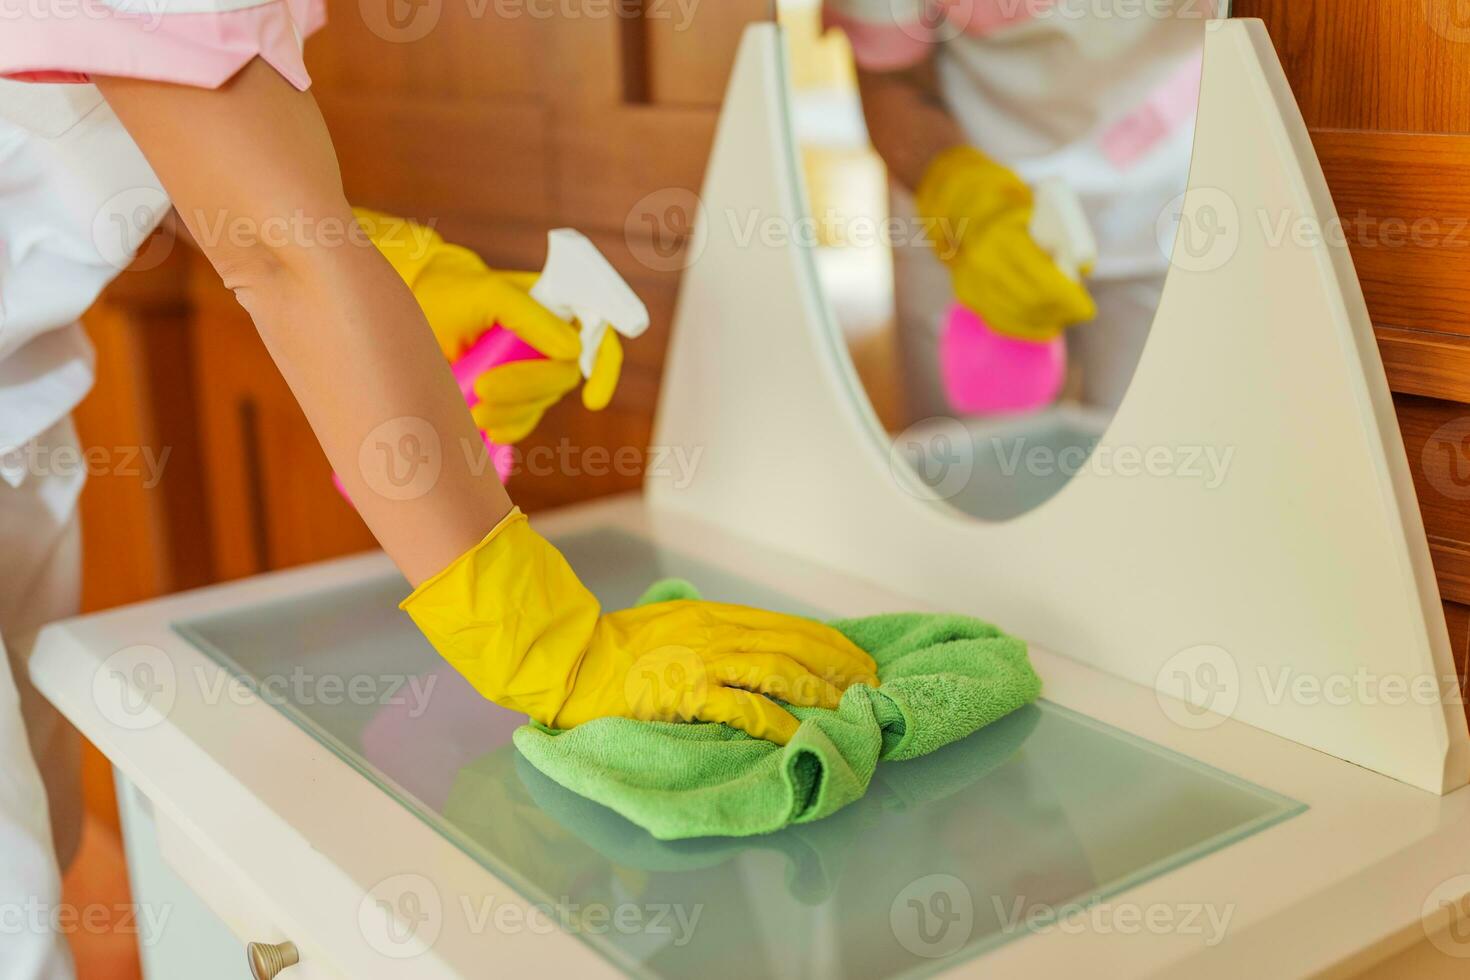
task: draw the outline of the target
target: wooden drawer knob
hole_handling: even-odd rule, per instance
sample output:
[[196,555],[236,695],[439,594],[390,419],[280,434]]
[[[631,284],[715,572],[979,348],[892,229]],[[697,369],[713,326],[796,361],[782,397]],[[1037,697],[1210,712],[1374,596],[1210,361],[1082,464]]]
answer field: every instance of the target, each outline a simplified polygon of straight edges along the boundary
[[253,977],[257,980],[272,980],[285,969],[300,962],[298,950],[292,942],[287,941],[277,944],[271,944],[251,942],[247,944],[246,951]]

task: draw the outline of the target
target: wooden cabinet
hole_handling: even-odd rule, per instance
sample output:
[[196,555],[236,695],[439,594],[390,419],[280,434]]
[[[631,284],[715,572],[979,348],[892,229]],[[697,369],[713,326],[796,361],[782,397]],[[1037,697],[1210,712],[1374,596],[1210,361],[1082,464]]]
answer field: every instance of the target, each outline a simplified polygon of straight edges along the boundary
[[211,578],[211,560],[196,531],[208,522],[201,482],[200,433],[194,411],[191,324],[183,288],[187,257],[172,253],[163,263],[145,272],[126,272],[109,289],[109,298],[90,309],[82,322],[97,351],[95,387],[73,413],[82,444],[98,454],[103,465],[90,467],[80,506],[83,535],[83,607],[89,611],[132,602],[203,584]]
[[1234,15],[1264,19],[1312,133],[1366,297],[1397,408],[1462,678],[1470,635],[1470,24],[1456,0],[1372,0],[1350,5],[1324,0],[1235,0]]
[[330,467],[305,418],[266,351],[247,315],[218,280],[201,256],[191,255],[195,395],[200,429],[204,434],[202,455],[204,486],[209,504],[209,538],[215,579],[230,579],[375,547],[372,535],[332,484]]

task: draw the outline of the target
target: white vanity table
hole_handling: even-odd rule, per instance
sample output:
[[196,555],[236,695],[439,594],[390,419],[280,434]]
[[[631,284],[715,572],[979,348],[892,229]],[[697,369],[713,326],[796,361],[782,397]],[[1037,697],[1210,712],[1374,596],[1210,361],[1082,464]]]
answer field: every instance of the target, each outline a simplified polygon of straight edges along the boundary
[[[1470,792],[1435,796],[1232,720],[1204,715],[1196,730],[1174,723],[1154,692],[1036,648],[1032,658],[1046,682],[1045,701],[928,759],[882,767],[870,797],[827,820],[763,839],[661,843],[606,809],[574,798],[515,759],[508,735],[520,719],[477,700],[394,608],[404,585],[385,558],[371,555],[262,577],[70,622],[49,634],[37,670],[52,697],[118,766],[140,902],[180,902],[159,942],[143,951],[152,976],[246,976],[242,943],[294,941],[302,958],[284,977],[466,977],[525,969],[566,974],[899,976],[946,968],[1002,976],[1054,976],[1085,966],[1094,975],[1296,976],[1426,941],[1422,906],[1456,866],[1470,867]],[[839,615],[915,607],[913,602],[624,499],[559,512],[541,523],[608,605],[628,604],[654,578],[676,574],[701,583],[708,596]],[[541,903],[639,907],[652,930],[656,908],[703,908],[687,944],[671,917],[668,931],[569,935],[494,909]],[[959,910],[942,942],[904,930],[908,899]],[[323,680],[353,676],[384,679],[356,703]],[[424,699],[398,679],[437,677]],[[941,959],[926,956],[962,936],[961,948]],[[258,695],[230,678],[269,679]],[[1177,924],[1176,932],[1147,927],[1149,914]],[[1060,925],[1045,917],[1048,909],[1072,914]]]
[[[1290,545],[1326,547],[1317,517],[1295,513],[1246,473],[1212,495],[1143,477],[1128,486],[1078,476],[1040,508],[1000,525],[974,523],[899,474],[876,442],[797,248],[737,247],[713,219],[703,262],[688,272],[658,442],[706,447],[707,462],[689,487],[652,479],[647,492],[536,518],[607,608],[629,605],[653,580],[673,574],[694,581],[707,597],[829,617],[939,607],[988,617],[1030,639],[1044,701],[927,758],[882,766],[866,798],[826,820],[759,839],[663,842],[540,777],[508,745],[518,718],[475,697],[394,607],[406,588],[383,556],[366,556],[250,579],[54,625],[41,636],[31,667],[37,685],[117,766],[137,902],[169,904],[173,922],[143,954],[150,978],[247,976],[243,943],[293,943],[300,957],[281,977],[474,977],[501,974],[699,976],[1145,976],[1462,975],[1470,950],[1457,909],[1470,891],[1470,810],[1464,717],[1455,703],[1323,707],[1270,699],[1258,670],[1290,663],[1317,677],[1358,668],[1412,678],[1444,672],[1449,650],[1426,614],[1434,587],[1400,449],[1378,431],[1384,398],[1337,254],[1273,255],[1276,267],[1302,261],[1319,276],[1284,298],[1239,296],[1239,344],[1250,345],[1275,316],[1299,316],[1343,361],[1301,396],[1353,407],[1338,423],[1310,420],[1319,448],[1341,449],[1330,481],[1304,459],[1290,422],[1251,416],[1246,399],[1275,399],[1297,353],[1282,341],[1274,365],[1245,353],[1227,364],[1247,391],[1234,415],[1209,399],[1228,387],[1191,385],[1189,358],[1166,363],[1191,309],[1240,266],[1171,279],[1154,341],[1107,439],[1168,441],[1192,420],[1211,438],[1263,451],[1277,481],[1310,498],[1329,483],[1338,494],[1323,521],[1354,519],[1355,552],[1275,552],[1285,528],[1305,529]],[[741,50],[704,197],[707,208],[800,209],[800,186],[782,141],[780,35],[768,24],[752,28]],[[1207,47],[1200,145],[1253,124],[1209,102],[1233,85],[1256,107],[1281,93],[1252,26],[1236,21],[1214,31]],[[1222,161],[1196,160],[1195,178],[1249,206],[1260,187],[1298,208],[1317,198],[1292,119],[1271,117],[1261,152],[1280,164],[1266,172],[1241,153],[1237,186]],[[1175,696],[1198,697],[1166,668],[1190,644],[1220,644],[1239,673],[1230,718]],[[1240,558],[1218,558],[1211,595],[1196,594],[1211,564],[1175,537],[1192,518],[1262,564],[1252,578]],[[1258,590],[1314,568],[1294,603],[1266,604]],[[1248,226],[1236,254],[1252,256]]]

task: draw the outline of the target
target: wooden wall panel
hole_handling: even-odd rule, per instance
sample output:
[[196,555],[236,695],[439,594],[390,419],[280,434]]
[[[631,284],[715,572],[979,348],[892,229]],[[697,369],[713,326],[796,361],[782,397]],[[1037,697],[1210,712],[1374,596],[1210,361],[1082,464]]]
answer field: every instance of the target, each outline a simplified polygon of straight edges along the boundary
[[419,0],[410,4],[395,0],[328,0],[328,25],[308,43],[308,61],[315,82],[323,88],[368,96],[415,97],[445,100],[536,99],[544,93],[550,78],[545,54],[557,31],[555,15],[562,5],[541,0]]
[[345,188],[353,202],[436,220],[448,215],[474,216],[504,224],[544,225],[554,208],[548,109],[534,105],[457,103],[445,104],[422,98],[372,97],[323,89],[317,96],[337,147]]
[[661,208],[666,201],[679,201],[698,191],[715,128],[716,114],[704,109],[639,107],[633,106],[606,112],[559,113],[555,141],[564,154],[558,176],[558,221],[584,229],[624,232],[638,239],[649,235],[641,221],[647,207]]
[[662,2],[646,6],[648,14],[644,21],[647,37],[648,77],[647,88],[649,101],[661,105],[690,105],[714,108],[720,105],[744,24],[771,16],[772,0],[721,0],[717,3],[703,3],[696,0],[684,0],[684,3]]
[[1459,0],[1306,0],[1234,0],[1233,16],[1264,19],[1310,127],[1434,133],[1470,133],[1470,20]]
[[[581,17],[562,23],[552,57],[556,71],[554,144],[557,148],[559,219],[580,227],[637,234],[637,224],[627,225],[635,204],[648,195],[677,189],[692,192],[699,188],[729,67],[744,24],[770,14],[769,4],[752,0],[726,0],[722,4],[692,3],[693,17],[686,22],[677,11],[639,24]],[[646,5],[650,11],[666,11],[671,4]],[[566,0],[584,6],[598,0]],[[641,40],[629,44],[630,31]]]

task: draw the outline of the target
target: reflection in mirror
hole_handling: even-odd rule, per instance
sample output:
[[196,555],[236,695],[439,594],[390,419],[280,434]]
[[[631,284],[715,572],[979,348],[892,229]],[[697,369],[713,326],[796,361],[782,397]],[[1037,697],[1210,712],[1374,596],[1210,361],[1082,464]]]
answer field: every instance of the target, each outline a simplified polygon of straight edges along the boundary
[[1078,471],[1104,463],[1091,452],[1128,388],[1155,314],[1169,265],[1179,201],[1187,183],[1206,23],[1225,11],[1218,0],[778,0],[791,54],[792,119],[809,199],[810,234],[823,290],[876,414],[892,439],[896,465],[911,466],[936,493],[967,514],[1002,521],[1029,511],[1056,494]]

